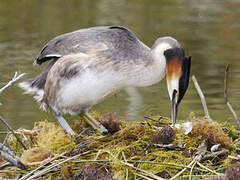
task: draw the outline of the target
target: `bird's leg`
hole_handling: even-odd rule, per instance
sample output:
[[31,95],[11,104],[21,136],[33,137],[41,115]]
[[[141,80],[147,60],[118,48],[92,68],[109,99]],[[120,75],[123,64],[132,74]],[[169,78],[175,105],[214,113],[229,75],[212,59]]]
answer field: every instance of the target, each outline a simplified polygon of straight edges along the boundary
[[99,131],[104,135],[108,133],[108,131],[101,123],[96,120],[91,116],[90,116],[88,112],[84,112],[83,115],[85,118],[88,124],[92,126],[94,129]]
[[72,136],[75,142],[76,142],[76,137],[75,136],[76,134],[75,133],[63,117],[63,116],[55,114],[57,113],[52,113],[54,114],[54,116],[60,125],[66,132]]

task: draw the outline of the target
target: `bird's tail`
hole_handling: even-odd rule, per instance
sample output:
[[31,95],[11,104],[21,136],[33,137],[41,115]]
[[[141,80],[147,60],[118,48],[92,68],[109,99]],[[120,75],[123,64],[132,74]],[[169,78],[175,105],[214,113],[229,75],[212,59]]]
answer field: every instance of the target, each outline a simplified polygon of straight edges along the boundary
[[35,95],[34,98],[38,101],[36,102],[41,102],[41,101],[43,98],[44,93],[44,89],[47,77],[49,71],[56,61],[56,59],[52,61],[51,61],[48,65],[42,72],[42,73],[35,77],[24,81],[20,83],[19,84],[19,88],[20,86],[24,90],[26,94],[30,94]]

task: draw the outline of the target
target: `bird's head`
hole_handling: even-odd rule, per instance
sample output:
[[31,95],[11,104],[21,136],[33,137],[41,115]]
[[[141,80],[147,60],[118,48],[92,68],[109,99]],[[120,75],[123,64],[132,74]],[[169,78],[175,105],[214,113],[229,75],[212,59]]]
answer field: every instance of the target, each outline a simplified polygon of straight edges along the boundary
[[179,105],[188,87],[189,81],[190,70],[191,62],[191,57],[185,57],[185,54],[183,48],[178,44],[179,45],[168,49],[164,51],[164,55],[166,59],[166,75],[168,91],[170,97],[172,108],[172,121],[174,127],[176,121],[178,109],[178,105]]

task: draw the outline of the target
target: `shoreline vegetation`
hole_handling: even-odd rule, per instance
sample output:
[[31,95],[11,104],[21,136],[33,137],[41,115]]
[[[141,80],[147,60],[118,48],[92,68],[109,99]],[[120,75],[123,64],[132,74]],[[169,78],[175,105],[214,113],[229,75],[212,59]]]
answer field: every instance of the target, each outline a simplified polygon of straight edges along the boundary
[[[169,179],[194,179],[221,180],[236,179],[240,177],[240,139],[239,120],[236,114],[228,100],[227,89],[227,78],[229,66],[227,66],[225,73],[225,84],[224,93],[225,101],[227,106],[233,114],[236,121],[236,127],[228,122],[219,123],[211,119],[209,114],[204,96],[194,76],[193,81],[201,99],[206,117],[195,117],[194,113],[190,113],[188,118],[180,123],[174,129],[170,127],[171,121],[168,117],[156,116],[145,116],[143,121],[129,122],[120,119],[116,119],[112,113],[102,114],[98,112],[92,112],[91,115],[108,129],[111,134],[103,136],[86,125],[85,120],[81,117],[70,125],[78,135],[77,139],[78,143],[74,142],[70,135],[66,134],[62,128],[54,123],[46,121],[36,122],[33,129],[29,130],[21,128],[14,131],[2,117],[0,119],[7,127],[9,131],[6,135],[4,142],[0,144],[0,177],[11,179],[19,179],[23,180],[28,179],[102,179],[106,180],[119,179],[154,179],[158,180]],[[8,83],[10,87],[24,75],[15,74],[14,78]]]

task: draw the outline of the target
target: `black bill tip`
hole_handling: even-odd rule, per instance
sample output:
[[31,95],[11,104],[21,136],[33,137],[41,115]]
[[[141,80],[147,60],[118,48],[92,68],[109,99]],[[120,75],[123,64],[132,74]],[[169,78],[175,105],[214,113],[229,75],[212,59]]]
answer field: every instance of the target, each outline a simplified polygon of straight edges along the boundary
[[176,98],[177,92],[178,91],[174,89],[172,96],[172,102],[171,100],[172,108],[172,127],[174,127],[176,122],[177,116],[178,107],[177,98],[176,100],[177,96]]

